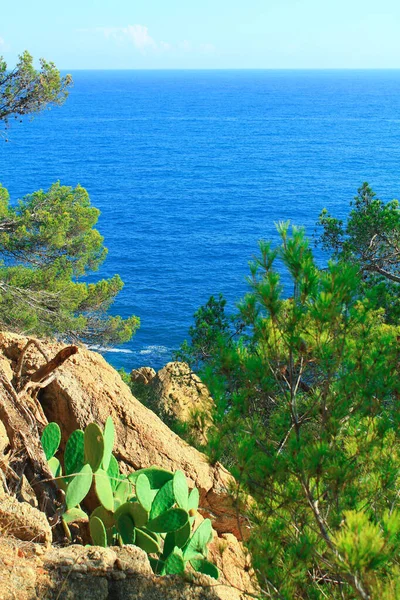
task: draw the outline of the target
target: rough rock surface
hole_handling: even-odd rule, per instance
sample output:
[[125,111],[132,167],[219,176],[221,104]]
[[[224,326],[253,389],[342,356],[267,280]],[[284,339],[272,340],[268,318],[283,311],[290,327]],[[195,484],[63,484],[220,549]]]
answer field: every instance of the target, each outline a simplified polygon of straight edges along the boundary
[[220,536],[215,536],[213,541],[209,544],[209,558],[219,569],[222,576],[222,580],[233,587],[238,590],[244,590],[251,593],[256,593],[255,574],[251,564],[251,558],[241,542],[240,542],[231,534],[223,534]]
[[9,495],[5,495],[0,498],[0,532],[6,533],[14,536],[21,540],[40,542],[49,545],[52,541],[52,534],[51,529],[45,514],[32,506],[26,502],[19,502],[16,498]]
[[130,374],[130,378],[133,383],[138,383],[146,385],[149,384],[156,374],[156,372],[153,368],[149,367],[140,367],[140,368],[132,370]]
[[6,430],[3,423],[0,420],[0,460],[4,454],[9,443],[9,441]]
[[191,432],[201,443],[206,441],[207,430],[211,422],[209,416],[213,401],[206,386],[201,381],[197,375],[193,373],[188,364],[180,362],[170,362],[161,369],[151,381],[151,386],[154,391],[154,402],[157,407],[157,411],[164,420],[175,419],[189,424]]
[[[234,481],[221,464],[209,465],[205,456],[187,444],[170,430],[155,414],[135,399],[118,374],[100,355],[80,348],[78,353],[67,361],[58,371],[55,380],[47,387],[39,391],[38,397],[48,421],[56,421],[61,426],[63,445],[72,431],[78,428],[85,428],[88,423],[93,421],[102,425],[110,414],[113,418],[116,430],[116,440],[114,452],[122,468],[126,472],[155,464],[171,470],[183,469],[190,484],[199,487],[201,513],[211,517],[218,535],[211,546],[209,558],[219,566],[222,574],[217,596],[207,596],[205,591],[195,586],[182,596],[180,591],[181,579],[173,595],[166,595],[165,587],[171,579],[167,578],[164,583],[157,583],[159,589],[165,589],[157,595],[152,595],[154,576],[146,580],[147,591],[137,596],[116,590],[113,576],[96,579],[99,596],[87,596],[85,590],[94,587],[89,581],[79,582],[84,571],[75,575],[77,591],[59,598],[155,598],[177,598],[226,598],[239,599],[243,596],[232,588],[225,586],[229,582],[243,590],[254,591],[248,560],[241,544],[234,536],[240,537],[236,513],[229,490]],[[3,499],[10,501],[8,494],[0,495],[0,515],[6,515],[4,522],[10,522],[9,516],[22,506],[22,516],[10,531],[18,538],[28,540],[36,539],[48,543],[51,538],[51,533],[44,514],[38,511],[29,513],[29,517],[25,518],[26,511],[36,511],[26,502],[20,503],[13,497],[9,513],[3,507]],[[8,333],[0,333],[0,354],[2,371],[10,378],[15,370],[22,349],[26,344],[28,338]],[[33,345],[27,353],[22,376],[31,373],[43,364],[44,358]],[[45,341],[45,350],[51,358],[64,346],[53,341]],[[38,589],[38,579],[28,574],[26,582]],[[43,515],[43,522],[37,523],[30,517],[35,514]],[[46,598],[36,592],[28,598]],[[52,587],[54,578],[50,578],[46,585]],[[124,572],[116,578],[126,579]],[[46,572],[47,566],[38,567]],[[20,577],[14,569],[14,577]],[[246,530],[243,523],[241,530]],[[25,596],[18,595],[22,600]]]
[[175,576],[157,577],[153,575],[147,556],[142,550],[134,546],[126,546],[122,548],[108,548],[73,546],[65,548],[52,548],[47,551],[35,544],[23,544],[14,539],[5,536],[0,539],[0,600],[16,599],[21,600],[95,600],[238,600],[244,598],[240,593],[207,577],[190,576],[183,578]]
[[[127,472],[154,465],[173,470],[180,469],[184,471],[190,484],[198,486],[200,493],[200,505],[204,512],[212,516],[214,528],[220,533],[232,533],[240,538],[236,512],[229,490],[234,481],[227,470],[219,463],[211,467],[205,456],[189,445],[175,434],[153,413],[132,396],[131,392],[119,375],[99,354],[81,348],[78,353],[63,364],[58,371],[56,379],[48,386],[39,392],[39,398],[48,421],[57,421],[61,428],[63,444],[75,428],[84,429],[89,422],[95,422],[102,426],[110,414],[113,418],[116,431],[116,441],[114,452],[122,467]],[[0,333],[0,352],[15,366],[21,351],[28,339],[15,334]],[[33,346],[28,351],[25,363],[29,373],[35,370],[43,363],[43,358]],[[55,355],[64,345],[49,340],[46,344],[46,350],[49,355]]]

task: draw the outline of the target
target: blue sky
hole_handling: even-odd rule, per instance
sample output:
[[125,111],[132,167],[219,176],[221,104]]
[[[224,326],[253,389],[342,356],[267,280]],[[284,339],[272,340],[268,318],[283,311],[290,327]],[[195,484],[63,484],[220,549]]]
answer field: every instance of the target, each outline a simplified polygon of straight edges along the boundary
[[62,69],[107,68],[382,68],[400,68],[400,0],[117,0],[69,0],[63,3],[52,0],[23,0],[11,2],[2,1],[0,23],[0,52],[11,65],[22,50],[27,49],[36,57],[42,56],[53,61]]

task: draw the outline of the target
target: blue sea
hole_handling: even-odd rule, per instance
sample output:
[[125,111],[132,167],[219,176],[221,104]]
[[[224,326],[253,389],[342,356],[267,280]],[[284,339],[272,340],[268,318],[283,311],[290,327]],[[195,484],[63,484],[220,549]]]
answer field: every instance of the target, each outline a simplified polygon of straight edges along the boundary
[[276,237],[275,222],[289,219],[313,234],[318,215],[324,206],[337,216],[346,217],[350,201],[363,181],[368,181],[384,201],[400,196],[400,71],[249,71],[80,71],[73,73],[74,86],[65,105],[37,116],[32,122],[12,123],[8,143],[0,142],[0,180],[9,190],[13,201],[35,190],[48,188],[55,180],[74,187],[78,182],[88,190],[93,204],[102,211],[98,225],[110,253],[96,277],[108,277],[119,272],[126,284],[111,311],[115,314],[141,316],[141,328],[130,343],[105,351],[106,358],[117,367],[162,366],[185,338],[195,310],[213,294],[223,293],[232,307],[247,290],[248,262],[257,251],[257,240]]

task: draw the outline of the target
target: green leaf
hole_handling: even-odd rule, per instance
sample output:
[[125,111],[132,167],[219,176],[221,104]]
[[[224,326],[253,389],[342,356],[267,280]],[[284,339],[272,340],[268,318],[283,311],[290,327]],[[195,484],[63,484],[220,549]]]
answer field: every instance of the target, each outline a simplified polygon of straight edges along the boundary
[[219,571],[217,567],[212,563],[207,560],[203,559],[191,559],[190,563],[194,570],[207,575],[217,580],[219,579]]
[[96,517],[100,518],[104,525],[106,529],[107,530],[111,529],[115,524],[114,518],[114,514],[110,511],[106,510],[103,506],[98,506],[92,511],[91,516],[92,517],[96,516]]
[[150,512],[152,504],[153,498],[152,494],[149,480],[146,475],[143,473],[137,477],[136,482],[136,496],[138,500],[146,511]]
[[124,544],[135,544],[136,535],[134,523],[132,518],[126,513],[122,513],[119,517],[116,522],[117,522],[117,529],[121,536],[122,540]]
[[102,462],[104,454],[104,441],[101,429],[96,423],[90,423],[86,428],[84,434],[84,444],[85,462],[89,463],[93,472],[96,472],[99,468]]
[[68,510],[80,504],[89,492],[92,482],[93,475],[92,470],[89,464],[85,464],[79,473],[75,475],[68,485],[65,501]]
[[165,574],[180,574],[184,572],[185,568],[185,563],[183,557],[182,551],[179,547],[175,547],[172,553],[168,557],[165,562]]
[[87,522],[89,519],[88,515],[82,510],[78,508],[72,508],[64,513],[63,513],[62,517],[65,523],[69,523],[78,521],[81,522]]
[[66,444],[64,455],[64,463],[65,471],[67,475],[78,473],[82,468],[85,463],[84,448],[84,432],[79,429],[72,432]]
[[146,525],[148,521],[149,514],[143,507],[140,503],[136,502],[129,502],[132,506],[133,514],[135,525],[137,527],[142,527]]
[[199,506],[199,492],[197,488],[196,487],[191,490],[191,491],[189,495],[188,502],[187,510],[193,510],[197,511]]
[[207,551],[207,545],[212,538],[212,527],[210,519],[205,519],[199,526],[194,533],[185,549],[184,554],[185,560],[191,560],[199,557],[198,554],[205,555]]
[[[173,487],[173,480],[170,480],[159,490],[152,503],[150,513],[149,519],[152,520],[168,510],[175,504],[175,499]],[[137,480],[140,481],[141,477]]]
[[108,469],[111,457],[115,439],[115,430],[113,421],[111,416],[109,416],[106,421],[103,435],[104,441],[103,469],[106,470]]
[[137,471],[129,475],[128,479],[129,478],[132,483],[136,483],[136,481],[140,474],[146,475],[150,483],[151,489],[160,489],[165,483],[173,478],[173,473],[164,469],[156,467],[149,467]]
[[189,539],[191,534],[191,525],[189,520],[182,528],[174,532],[175,540],[175,546],[182,548],[185,546]]
[[135,510],[134,503],[130,502],[126,502],[126,503],[120,505],[115,511],[114,516],[115,520],[118,520],[121,515],[126,514],[132,518],[134,522],[134,525],[137,526],[137,524],[135,520]]
[[171,509],[163,513],[156,518],[152,520],[147,523],[147,528],[151,531],[158,533],[166,533],[177,530],[181,528],[187,523],[188,519],[188,513],[182,509],[178,508],[171,508]]
[[118,486],[120,482],[120,475],[118,462],[115,457],[114,455],[111,455],[109,466],[107,470],[107,474],[108,474],[113,491],[115,491]]
[[136,537],[135,544],[144,550],[149,554],[158,553],[160,552],[160,547],[158,542],[152,537],[151,532],[147,532],[146,530],[140,528],[136,528]]
[[164,575],[165,573],[165,562],[162,560],[158,558],[158,559],[153,558],[149,555],[149,561],[153,571],[156,575]]
[[125,503],[132,495],[132,485],[127,478],[119,483],[116,489],[114,494],[115,500],[121,504]]
[[184,474],[181,470],[177,470],[174,475],[173,480],[173,492],[176,502],[180,508],[183,508],[184,510],[188,510],[188,486],[186,478]]
[[54,455],[57,451],[59,447],[61,440],[61,431],[59,425],[54,422],[50,422],[44,429],[41,438],[41,443],[47,460],[49,461]]
[[107,547],[107,536],[105,527],[103,523],[100,518],[96,517],[90,517],[89,524],[90,534],[94,545],[103,547]]
[[164,541],[164,542],[162,557],[164,561],[173,551],[176,545],[175,540],[175,533],[177,533],[173,531],[166,534]]
[[[53,456],[48,462],[48,465],[50,470],[54,477],[60,477],[62,474],[62,469],[60,463],[60,462],[57,458]],[[58,485],[60,485],[60,482],[58,482]]]
[[114,511],[114,500],[112,488],[107,473],[103,469],[99,469],[94,473],[95,487],[96,494],[100,502],[105,509],[109,511]]

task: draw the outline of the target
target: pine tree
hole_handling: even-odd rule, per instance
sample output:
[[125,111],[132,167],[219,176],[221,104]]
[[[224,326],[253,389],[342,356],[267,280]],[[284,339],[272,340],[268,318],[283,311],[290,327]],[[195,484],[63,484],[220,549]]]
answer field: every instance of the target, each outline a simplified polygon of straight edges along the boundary
[[[312,252],[302,230],[280,224],[281,245],[275,248],[268,242],[260,242],[260,254],[251,264],[250,291],[240,305],[240,315],[247,328],[233,344],[225,344],[222,336],[216,355],[202,373],[215,400],[214,431],[210,438],[208,452],[213,460],[222,459],[228,464],[238,483],[236,494],[247,514],[251,527],[249,545],[265,598],[296,599],[395,599],[400,597],[399,424],[399,372],[398,327],[384,323],[384,313],[367,294],[360,297],[359,265],[333,262],[324,270],[317,269]],[[291,293],[281,282],[282,264],[286,269],[292,283]]]
[[56,183],[47,192],[39,191],[27,196],[16,206],[10,206],[8,191],[0,186],[0,254],[2,261],[0,268],[0,321],[3,327],[34,335],[53,335],[66,340],[80,339],[87,342],[114,343],[128,341],[139,325],[139,320],[136,316],[124,319],[118,316],[111,317],[106,312],[123,286],[119,275],[94,283],[85,283],[82,278],[90,272],[96,270],[106,257],[102,235],[94,228],[99,216],[99,210],[91,206],[87,191],[81,187],[71,188]]

